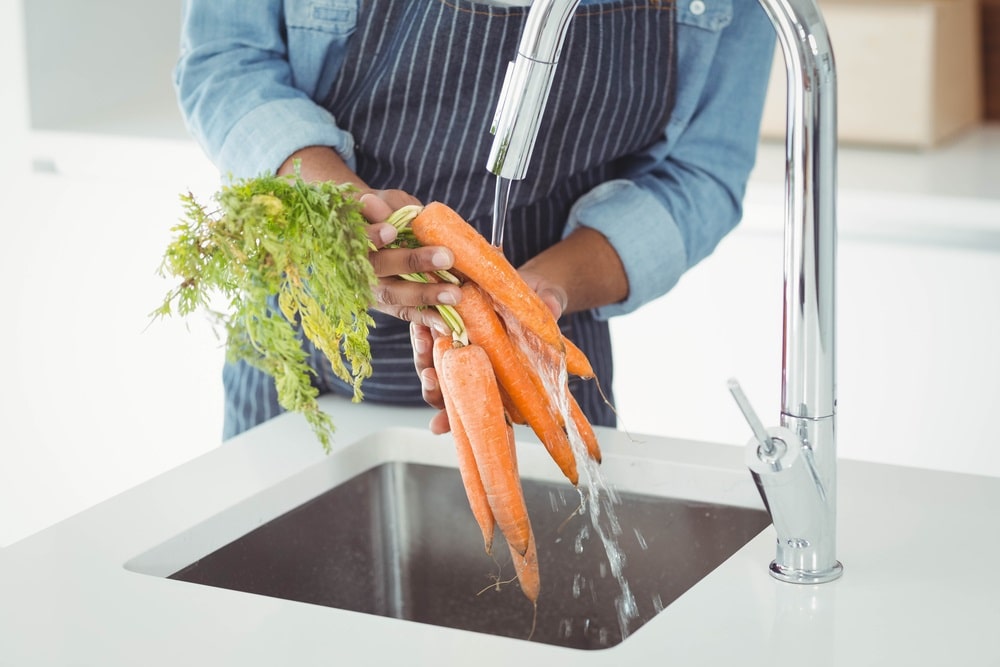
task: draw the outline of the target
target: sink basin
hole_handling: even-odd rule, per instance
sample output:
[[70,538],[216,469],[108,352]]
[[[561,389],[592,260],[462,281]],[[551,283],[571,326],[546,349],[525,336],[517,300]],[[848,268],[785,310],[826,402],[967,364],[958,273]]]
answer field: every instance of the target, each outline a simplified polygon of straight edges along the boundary
[[[412,460],[419,447],[406,448],[408,461],[393,458],[394,452],[371,446],[354,448],[354,455],[324,462],[302,480],[289,480],[282,489],[266,490],[227,517],[216,517],[126,564],[131,570],[191,583],[416,622],[584,649],[608,648],[626,639],[770,524],[764,509],[614,489],[612,510],[618,527],[613,555],[620,556],[619,578],[590,515],[580,511],[581,492],[556,478],[545,479],[529,477],[533,457],[546,455],[534,446],[521,456],[523,485],[537,543],[542,586],[536,613],[514,580],[508,550],[498,532],[492,556],[486,554],[456,469],[439,463],[449,448],[436,439],[429,461]],[[358,469],[337,482],[332,470]]]

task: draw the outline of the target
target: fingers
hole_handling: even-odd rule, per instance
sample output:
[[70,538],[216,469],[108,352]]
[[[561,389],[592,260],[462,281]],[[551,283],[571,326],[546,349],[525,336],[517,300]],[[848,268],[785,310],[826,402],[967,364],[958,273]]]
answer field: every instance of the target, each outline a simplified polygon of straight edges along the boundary
[[[454,256],[449,249],[437,246],[430,246],[414,249],[387,249],[372,253],[370,257],[377,276],[392,276],[410,273],[430,272],[452,268]],[[361,197],[362,213],[371,224],[369,230],[369,237],[377,248],[381,249],[395,239],[397,235],[395,228],[385,222],[394,211],[406,205],[419,203],[416,199],[401,190],[385,190],[366,194]]]
[[[423,309],[434,306],[441,305],[454,306],[461,300],[461,291],[459,287],[450,284],[413,282],[397,278],[381,278],[375,287],[374,292],[377,307],[386,312],[409,308],[418,308]],[[431,327],[433,322],[421,322]],[[409,321],[422,321],[411,318],[405,318]]]
[[379,190],[363,194],[359,200],[362,206],[361,213],[371,223],[382,223],[395,211],[405,206],[412,205],[421,205],[418,199],[401,190]]
[[[394,211],[409,205],[422,205],[418,199],[405,191],[396,189],[389,189],[385,190],[377,190],[362,196],[360,200],[363,206],[362,212],[365,213],[365,207],[370,206],[374,207],[373,215],[378,215],[373,220],[381,222]],[[383,202],[384,206],[379,206],[378,201]],[[371,221],[372,218],[365,214]]]
[[403,320],[423,325],[441,333],[448,333],[450,330],[434,305],[455,305],[461,300],[461,291],[458,286],[444,283],[428,283],[413,282],[394,277],[381,277],[374,290],[375,302],[374,307],[379,311]]
[[369,222],[368,236],[376,250],[368,255],[379,281],[375,290],[376,308],[382,312],[406,320],[437,328],[444,327],[443,321],[434,309],[427,307],[438,305],[455,305],[462,296],[458,287],[447,283],[423,283],[404,280],[398,276],[410,274],[431,274],[436,271],[450,269],[455,258],[449,249],[437,246],[416,248],[385,248],[397,237],[397,229],[384,221],[396,210],[409,204],[419,204],[418,200],[401,190],[382,190],[364,194],[361,198],[362,213]]
[[391,243],[397,238],[397,229],[388,223],[377,223],[369,225],[366,231],[369,239],[376,248],[382,248]]
[[450,426],[446,412],[442,409],[433,416],[429,423],[429,430],[436,435],[440,435],[450,431]]
[[421,382],[422,397],[428,404],[440,409],[444,407],[443,399],[435,370],[433,366],[433,349],[435,336],[433,331],[426,326],[411,322],[410,333],[414,365],[416,371]]
[[420,203],[416,198],[401,190],[379,190],[363,194],[360,199],[362,215],[369,221],[368,237],[377,248],[382,248],[396,239],[398,230],[385,222],[394,211],[407,205]]
[[528,268],[523,267],[518,271],[529,287],[535,291],[557,320],[561,317],[568,307],[568,295],[566,289],[561,285]]
[[561,316],[567,307],[567,297],[564,290],[552,286],[543,288],[538,291],[539,296],[543,302],[550,310],[558,321]]
[[443,434],[450,430],[436,371],[433,366],[433,356],[434,334],[430,328],[411,322],[410,332],[414,358],[414,365],[421,383],[422,396],[425,402],[439,410],[432,418],[429,425],[431,432],[435,434]]
[[[450,269],[455,261],[450,249],[439,246],[428,246],[413,249],[399,248],[383,249],[370,254],[370,260],[377,276],[381,277],[424,272],[431,273],[435,271]],[[391,229],[391,225],[385,225]]]

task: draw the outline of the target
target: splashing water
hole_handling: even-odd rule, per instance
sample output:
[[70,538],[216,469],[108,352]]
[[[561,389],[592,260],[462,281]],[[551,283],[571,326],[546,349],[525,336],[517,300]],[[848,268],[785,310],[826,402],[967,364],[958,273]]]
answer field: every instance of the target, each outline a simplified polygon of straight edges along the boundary
[[[607,555],[607,564],[620,589],[615,605],[622,641],[629,636],[629,623],[639,616],[638,605],[624,574],[626,563],[625,555],[618,543],[622,530],[614,507],[622,502],[616,491],[605,482],[598,464],[589,455],[586,444],[571,415],[569,399],[568,378],[564,357],[558,355],[558,364],[545,363],[555,356],[536,336],[524,330],[517,319],[509,314],[500,302],[495,304],[497,311],[507,326],[511,339],[529,359],[534,360],[546,392],[555,399],[555,403],[563,419],[579,472],[577,490],[580,495],[580,513],[589,515],[589,526],[585,526],[577,536],[573,546],[577,554],[582,553],[584,541],[589,540],[591,530],[597,536]],[[555,511],[561,505],[566,507],[566,499],[561,495],[550,494],[550,503]],[[602,628],[602,643],[606,643],[606,628]],[[601,563],[601,577],[606,575],[605,566]]]
[[639,528],[635,528],[634,531],[637,541],[640,547],[644,551],[648,549],[648,545],[644,537],[638,529]]
[[[565,362],[561,358],[558,367],[551,367],[543,363],[538,364],[542,381],[548,394],[556,398],[556,404],[563,418],[576,461],[579,474],[580,513],[589,515],[589,524],[585,524],[576,537],[573,550],[578,554],[583,552],[585,541],[589,540],[592,530],[607,554],[607,564],[620,589],[615,605],[622,641],[629,635],[629,625],[639,614],[637,602],[625,577],[626,557],[618,542],[622,529],[614,507],[622,502],[616,491],[604,480],[597,462],[590,457],[585,443],[571,415]],[[511,337],[532,360],[552,358],[539,349],[544,345],[515,325],[510,327]],[[550,502],[555,510],[560,503],[565,506],[566,500],[550,494]],[[576,582],[574,582],[574,597],[578,597]],[[606,571],[602,562],[601,577],[605,576]],[[644,540],[636,533],[642,545]]]
[[[620,595],[614,600],[622,641],[629,636],[629,623],[638,617],[638,607],[624,573],[627,560],[616,539],[621,532],[614,505],[618,497],[612,493],[600,474],[594,462],[587,457],[588,504],[590,525],[598,537],[606,552],[608,570],[601,564],[602,575],[609,571],[619,585]],[[605,633],[602,644],[606,643],[606,630],[602,628],[602,633]]]

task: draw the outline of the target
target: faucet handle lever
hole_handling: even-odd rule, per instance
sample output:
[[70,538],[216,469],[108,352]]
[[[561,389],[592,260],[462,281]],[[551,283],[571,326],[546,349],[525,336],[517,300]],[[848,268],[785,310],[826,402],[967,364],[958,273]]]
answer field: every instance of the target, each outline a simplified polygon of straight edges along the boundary
[[750,427],[756,440],[765,456],[772,457],[777,453],[776,445],[758,417],[738,382],[735,378],[730,378],[727,383],[729,390]]

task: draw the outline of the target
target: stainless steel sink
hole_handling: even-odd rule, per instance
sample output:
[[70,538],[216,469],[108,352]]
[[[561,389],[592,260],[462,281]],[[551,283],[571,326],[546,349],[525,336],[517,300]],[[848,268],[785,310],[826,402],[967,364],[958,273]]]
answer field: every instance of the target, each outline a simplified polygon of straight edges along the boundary
[[[296,501],[222,545],[198,552],[198,543],[211,544],[224,524],[210,521],[162,548],[175,553],[168,559],[156,550],[126,565],[130,569],[186,582],[423,623],[583,649],[609,648],[626,639],[771,523],[763,509],[621,491],[614,507],[621,530],[616,539],[625,563],[622,572],[635,604],[636,615],[624,623],[620,614],[624,589],[613,574],[605,547],[591,529],[588,515],[577,512],[581,495],[568,484],[525,476],[524,487],[538,547],[542,585],[536,616],[515,582],[497,584],[514,576],[506,546],[499,537],[494,549],[496,560],[485,553],[480,533],[472,518],[457,471],[445,465],[390,460],[363,467],[326,490]],[[296,489],[322,487],[320,472],[309,483]],[[178,549],[188,552],[181,564],[176,563]]]

